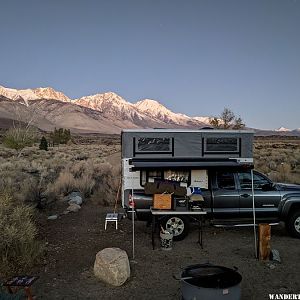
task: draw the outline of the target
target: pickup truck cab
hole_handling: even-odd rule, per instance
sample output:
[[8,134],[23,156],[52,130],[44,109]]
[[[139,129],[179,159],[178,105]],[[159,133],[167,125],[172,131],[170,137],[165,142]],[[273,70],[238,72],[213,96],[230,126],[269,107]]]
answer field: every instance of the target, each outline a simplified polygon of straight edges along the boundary
[[[287,229],[292,236],[300,238],[300,185],[277,183],[273,183],[268,177],[261,173],[253,170],[253,188],[251,171],[253,167],[252,144],[253,133],[248,131],[229,131],[205,130],[201,131],[161,130],[129,130],[122,133],[122,161],[123,183],[122,203],[125,210],[134,208],[138,220],[151,221],[152,195],[146,195],[144,188],[146,182],[173,181],[187,188],[197,185],[201,188],[203,199],[202,206],[207,212],[207,216],[214,225],[227,226],[253,225],[253,214],[255,210],[256,223],[277,223],[281,221],[285,222]],[[177,216],[166,216],[161,219],[162,225],[169,230],[173,231],[174,239],[181,240],[188,234],[190,219],[186,216],[181,216],[179,210]]]
[[[207,216],[214,225],[225,226],[253,225],[253,205],[251,171],[239,171],[213,170],[208,173],[209,183],[208,189],[202,189],[202,193],[204,200],[203,207],[207,212]],[[300,238],[300,185],[278,183],[274,183],[263,174],[253,170],[254,188],[254,197],[256,220],[257,223],[268,223],[275,224],[281,221],[285,222],[287,229],[292,236]],[[133,197],[136,214],[138,220],[149,221],[151,216],[150,208],[152,205],[152,196],[146,195],[141,191],[136,190]],[[190,219],[185,216],[180,216],[180,211],[176,219],[169,217],[165,217],[162,221],[163,226],[170,224],[169,228],[174,226],[175,239],[179,240],[184,238],[188,233]],[[181,230],[175,230],[179,226]]]

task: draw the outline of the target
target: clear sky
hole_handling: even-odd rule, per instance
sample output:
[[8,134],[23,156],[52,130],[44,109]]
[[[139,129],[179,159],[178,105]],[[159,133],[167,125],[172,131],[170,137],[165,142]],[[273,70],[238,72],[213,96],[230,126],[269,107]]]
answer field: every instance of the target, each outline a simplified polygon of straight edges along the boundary
[[244,119],[247,125],[252,127],[270,129],[284,126],[292,129],[300,127],[300,0],[146,0],[0,0],[0,85],[15,88],[31,88],[43,86],[50,86],[63,92],[71,98],[107,91],[114,91],[132,103],[144,98],[156,99],[172,110],[194,116],[218,115],[225,106],[230,108]]

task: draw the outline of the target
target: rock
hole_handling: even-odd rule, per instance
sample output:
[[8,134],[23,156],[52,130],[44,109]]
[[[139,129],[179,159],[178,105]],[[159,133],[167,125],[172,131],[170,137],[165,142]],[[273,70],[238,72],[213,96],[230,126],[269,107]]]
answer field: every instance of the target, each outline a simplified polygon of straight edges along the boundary
[[274,249],[272,249],[271,252],[271,260],[273,261],[277,261],[275,262],[281,263],[281,260],[280,255],[278,250]]
[[76,212],[80,210],[81,208],[81,206],[74,203],[72,203],[72,205],[71,203],[67,209],[67,211],[74,212]]
[[79,205],[81,205],[83,201],[81,197],[80,196],[77,196],[73,197],[70,201],[69,199],[68,204],[72,204],[73,203]]
[[81,205],[83,202],[83,198],[80,192],[74,192],[70,193],[67,197],[69,205],[70,204],[74,203],[78,205]]
[[275,265],[271,263],[267,265],[271,270],[274,270],[276,267],[276,265]]
[[50,217],[49,215],[47,219],[50,220],[56,220],[58,217],[58,215],[51,215]]
[[130,267],[128,257],[125,251],[118,248],[106,248],[96,253],[96,259],[94,265],[94,273],[97,278],[106,283],[110,284],[114,286],[120,286],[125,283],[130,276]]

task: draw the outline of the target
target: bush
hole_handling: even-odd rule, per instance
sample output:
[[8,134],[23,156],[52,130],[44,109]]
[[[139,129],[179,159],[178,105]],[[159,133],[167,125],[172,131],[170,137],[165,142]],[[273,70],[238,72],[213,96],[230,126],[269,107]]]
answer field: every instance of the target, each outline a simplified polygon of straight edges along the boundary
[[45,137],[43,136],[41,139],[39,147],[40,150],[43,150],[48,151],[48,143]]
[[0,276],[9,276],[17,274],[21,274],[24,272],[28,272],[41,256],[43,248],[40,243],[36,239],[37,233],[37,229],[33,220],[33,210],[31,207],[24,205],[16,205],[9,193],[1,191],[0,194],[0,233],[1,231],[0,240]]
[[34,129],[30,128],[10,128],[6,133],[4,139],[4,145],[8,147],[9,148],[19,151],[23,149],[28,146],[32,146],[33,145],[36,138],[36,132]]

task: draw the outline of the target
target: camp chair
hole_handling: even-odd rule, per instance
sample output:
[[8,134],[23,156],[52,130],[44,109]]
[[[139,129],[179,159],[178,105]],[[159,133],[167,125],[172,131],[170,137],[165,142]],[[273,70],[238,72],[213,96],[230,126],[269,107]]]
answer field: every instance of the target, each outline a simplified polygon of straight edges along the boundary
[[114,209],[113,213],[107,213],[105,219],[105,231],[107,228],[107,223],[110,222],[115,222],[115,227],[117,231],[118,227],[118,222],[121,218],[121,216],[117,211],[118,199],[120,194],[121,184],[121,177],[120,180],[117,193],[115,202]]

